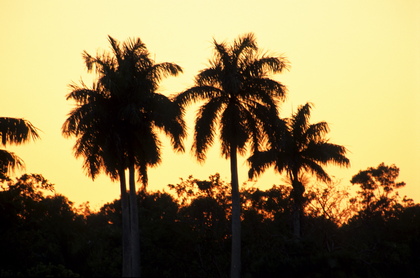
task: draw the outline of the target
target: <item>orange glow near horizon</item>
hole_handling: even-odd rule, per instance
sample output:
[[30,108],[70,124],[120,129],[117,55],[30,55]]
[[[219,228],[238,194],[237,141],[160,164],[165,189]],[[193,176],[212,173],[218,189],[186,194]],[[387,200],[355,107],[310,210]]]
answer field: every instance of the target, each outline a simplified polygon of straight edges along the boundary
[[[285,0],[275,1],[263,0],[258,2],[246,0],[240,2],[219,0],[213,1],[192,0],[170,1],[126,1],[108,2],[94,0],[69,2],[45,1],[1,1],[0,6],[1,39],[0,54],[0,83],[2,116],[24,118],[40,129],[41,139],[21,146],[6,147],[25,160],[27,173],[39,173],[55,185],[56,191],[78,204],[88,201],[96,208],[119,197],[119,186],[103,174],[92,182],[82,170],[82,159],[75,160],[72,149],[76,139],[65,139],[61,134],[61,126],[73,105],[64,98],[69,91],[68,84],[82,80],[89,85],[95,76],[87,73],[81,55],[84,50],[94,55],[99,51],[109,50],[108,34],[120,41],[139,36],[158,62],[174,62],[183,67],[184,73],[177,77],[170,77],[162,82],[160,92],[169,95],[180,92],[192,85],[194,76],[207,65],[212,53],[212,39],[230,42],[244,33],[253,32],[261,49],[271,54],[285,56],[291,63],[291,69],[274,77],[288,87],[287,100],[280,106],[281,116],[288,117],[300,105],[312,101],[311,122],[327,121],[330,127],[329,137],[332,143],[343,145],[349,150],[350,168],[327,167],[328,172],[347,186],[352,176],[369,167],[376,167],[382,162],[389,165],[394,164],[400,168],[400,180],[408,183],[401,193],[420,203],[420,131],[419,127],[420,81],[420,3],[414,0],[398,1],[388,0],[357,1],[309,0],[295,1]],[[190,153],[195,107],[191,107],[187,114],[189,136],[185,145],[187,151],[183,154],[175,154],[164,137],[162,163],[149,171],[149,190],[168,190],[166,184],[175,183],[191,174],[201,179],[218,172],[225,181],[230,181],[229,162],[220,157],[219,145],[215,144],[209,151],[207,162],[199,165]],[[255,185],[265,189],[285,181],[270,168]],[[247,181],[247,169],[244,156],[239,162],[240,182]]]

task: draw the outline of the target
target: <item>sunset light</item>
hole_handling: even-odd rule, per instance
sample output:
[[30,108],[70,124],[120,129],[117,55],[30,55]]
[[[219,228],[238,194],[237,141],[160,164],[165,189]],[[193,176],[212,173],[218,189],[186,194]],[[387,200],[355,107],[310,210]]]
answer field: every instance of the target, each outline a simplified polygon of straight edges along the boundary
[[[77,103],[74,97],[66,100],[67,95],[77,86],[93,87],[99,75],[94,71],[88,71],[85,62],[86,52],[93,57],[112,52],[109,36],[122,43],[130,40],[141,39],[155,63],[172,63],[183,69],[172,68],[159,84],[157,92],[171,99],[193,86],[198,73],[210,66],[215,53],[214,42],[232,44],[234,40],[247,34],[253,34],[261,54],[281,58],[286,65],[269,77],[285,86],[285,98],[277,106],[281,118],[290,118],[307,103],[310,110],[310,123],[327,122],[329,129],[324,135],[328,143],[337,144],[336,155],[325,168],[333,183],[355,192],[360,188],[350,182],[359,171],[380,165],[394,165],[399,168],[398,182],[405,182],[405,186],[399,189],[399,194],[420,203],[420,1],[412,0],[397,1],[393,0],[350,1],[314,0],[241,0],[186,0],[104,1],[2,0],[0,4],[0,70],[1,116],[27,120],[37,129],[38,139],[21,145],[1,146],[21,157],[25,167],[10,173],[13,179],[27,173],[39,174],[53,184],[56,192],[68,198],[77,207],[87,202],[93,211],[99,210],[103,205],[120,198],[120,186],[117,178],[113,182],[103,171],[93,178],[83,168],[83,157],[76,158],[74,152],[77,136],[68,131],[63,137],[63,125]],[[185,106],[186,136],[184,140],[185,152],[175,151],[167,134],[159,132],[161,143],[161,162],[156,165],[148,164],[148,192],[171,191],[169,184],[173,187],[190,176],[203,180],[218,173],[223,181],[231,183],[230,161],[222,154],[218,129],[215,134],[213,143],[208,146],[205,159],[198,160],[193,148],[195,123],[198,110],[204,99],[191,103],[179,97],[177,101]],[[299,178],[290,179],[291,172],[276,173],[274,161],[269,167],[259,165],[261,171],[252,180],[248,178],[249,165],[246,160],[252,155],[249,144],[244,155],[238,155],[239,187],[267,190],[274,185],[290,187]],[[329,181],[309,174],[304,181],[311,186]]]

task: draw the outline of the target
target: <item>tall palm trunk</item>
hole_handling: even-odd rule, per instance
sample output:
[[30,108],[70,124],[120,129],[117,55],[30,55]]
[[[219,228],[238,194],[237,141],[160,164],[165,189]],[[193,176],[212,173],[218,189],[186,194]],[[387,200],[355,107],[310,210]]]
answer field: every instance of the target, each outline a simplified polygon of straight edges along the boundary
[[240,198],[238,177],[237,160],[237,150],[236,145],[231,146],[230,155],[231,181],[232,210],[232,235],[231,258],[231,278],[240,278],[241,268],[241,211]]
[[130,230],[130,212],[127,192],[126,187],[126,182],[125,173],[124,169],[118,170],[120,182],[121,199],[122,213],[122,229],[123,233],[122,238],[122,277],[131,277],[131,265]]
[[293,201],[293,209],[292,213],[293,229],[293,234],[295,238],[300,238],[301,236],[301,220],[303,213],[303,196],[305,189],[301,182],[298,179],[298,171],[293,171],[295,172],[291,175],[292,187],[292,191],[291,193]]
[[295,201],[293,205],[292,219],[293,223],[293,236],[296,238],[300,238],[301,234],[301,210],[299,206],[296,201]]
[[135,172],[134,163],[130,162],[129,171],[129,176],[130,198],[130,226],[131,260],[131,277],[140,277],[140,244],[139,227],[139,223],[137,199],[136,189],[135,182]]

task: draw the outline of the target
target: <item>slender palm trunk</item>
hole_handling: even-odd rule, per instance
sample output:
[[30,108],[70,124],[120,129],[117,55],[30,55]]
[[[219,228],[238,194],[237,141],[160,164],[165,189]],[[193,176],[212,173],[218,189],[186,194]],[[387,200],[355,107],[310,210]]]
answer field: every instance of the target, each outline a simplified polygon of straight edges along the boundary
[[237,157],[236,146],[232,146],[231,149],[230,159],[231,175],[231,184],[232,206],[232,235],[231,258],[231,278],[239,278],[241,271],[241,214],[241,209],[239,187],[238,177],[237,162]]
[[295,238],[300,238],[302,234],[301,231],[301,224],[303,212],[303,201],[304,187],[297,177],[298,177],[298,172],[294,171],[296,172],[292,175],[292,184],[293,190],[292,188],[293,208],[292,214],[293,228],[293,234]]
[[130,238],[130,214],[128,198],[126,187],[126,182],[125,173],[124,169],[120,169],[119,172],[120,186],[121,196],[122,218],[122,232],[123,230],[122,237],[122,277],[131,277],[131,261]]
[[134,163],[130,163],[129,170],[129,176],[130,198],[130,228],[131,250],[131,277],[140,277],[140,246],[139,225],[138,209],[137,200],[137,196],[135,182],[135,174]]

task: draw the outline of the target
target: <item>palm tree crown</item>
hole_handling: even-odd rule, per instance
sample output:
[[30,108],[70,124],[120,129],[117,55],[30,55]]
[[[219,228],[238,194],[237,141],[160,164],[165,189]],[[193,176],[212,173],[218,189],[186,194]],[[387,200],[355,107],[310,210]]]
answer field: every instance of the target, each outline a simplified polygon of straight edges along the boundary
[[280,173],[285,171],[291,181],[299,179],[303,171],[310,172],[323,182],[330,182],[331,178],[325,171],[322,166],[329,164],[348,167],[350,164],[349,159],[345,156],[346,152],[346,148],[342,146],[330,143],[324,136],[330,131],[327,122],[321,122],[313,124],[309,124],[311,104],[309,103],[299,107],[296,113],[289,119],[284,120],[278,119],[276,133],[274,137],[274,142],[271,142],[271,149],[268,150],[255,152],[248,160],[251,166],[249,173],[250,178],[257,176],[269,167],[274,165],[275,170]]
[[220,129],[220,140],[222,144],[222,154],[228,159],[232,145],[242,154],[246,152],[246,143],[250,141],[253,147],[257,148],[257,142],[261,142],[259,136],[264,136],[265,132],[259,132],[267,123],[267,118],[277,114],[276,105],[285,95],[285,87],[280,83],[267,77],[269,73],[278,73],[287,67],[287,61],[281,57],[259,56],[256,41],[253,34],[248,34],[234,41],[234,45],[230,47],[225,43],[219,43],[214,40],[215,52],[214,59],[210,61],[210,67],[200,71],[195,80],[196,85],[177,96],[176,100],[182,107],[191,103],[205,100],[206,104],[201,107],[196,118],[193,150],[200,161],[205,159],[205,153],[212,144],[218,125]]
[[[173,147],[178,151],[183,151],[182,141],[185,136],[185,125],[182,118],[184,112],[168,98],[156,92],[160,80],[164,77],[170,75],[176,75],[183,70],[177,65],[170,63],[163,63],[155,64],[145,46],[140,39],[132,40],[122,44],[109,37],[112,50],[112,54],[106,53],[100,56],[93,57],[84,51],[85,62],[89,72],[95,68],[98,75],[98,81],[92,90],[84,86],[71,85],[72,92],[66,98],[76,100],[78,105],[70,114],[63,127],[63,134],[67,136],[74,135],[79,138],[75,146],[75,156],[85,156],[85,168],[89,170],[89,175],[94,178],[103,167],[111,177],[116,177],[115,169],[118,164],[127,169],[129,163],[133,162],[137,167],[139,175],[144,185],[147,184],[147,168],[156,165],[161,161],[160,152],[161,145],[156,128],[161,130],[170,136]],[[96,139],[100,141],[93,143]]]
[[[35,140],[39,138],[37,128],[32,125],[29,121],[23,119],[6,117],[0,117],[0,131],[1,143],[4,147],[8,144],[13,144],[17,145],[28,142],[30,139]],[[23,160],[19,158],[16,154],[0,148],[0,174],[3,179],[7,173],[13,170],[18,167],[23,167]]]
[[125,169],[127,167],[123,162],[123,153],[121,143],[121,135],[118,131],[118,118],[116,114],[115,102],[110,93],[104,89],[100,83],[96,83],[91,90],[84,84],[80,86],[74,84],[70,86],[72,90],[67,96],[67,100],[71,99],[76,101],[77,105],[70,113],[62,128],[64,137],[76,136],[77,140],[74,149],[75,157],[83,156],[85,160],[83,167],[93,180],[103,169],[113,180],[118,178],[118,173],[119,165]]

